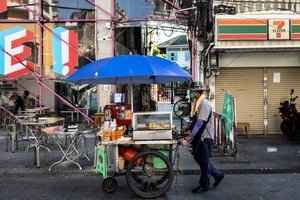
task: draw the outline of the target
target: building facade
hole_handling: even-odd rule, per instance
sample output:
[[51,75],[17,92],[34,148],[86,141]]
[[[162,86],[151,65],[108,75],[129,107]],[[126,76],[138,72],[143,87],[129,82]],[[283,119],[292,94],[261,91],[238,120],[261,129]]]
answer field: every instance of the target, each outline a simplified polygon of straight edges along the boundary
[[[25,90],[29,90],[32,96],[36,98],[41,104],[50,107],[53,111],[59,106],[63,105],[60,100],[56,99],[53,92],[57,93],[75,104],[78,100],[72,101],[75,99],[72,94],[71,87],[63,87],[67,90],[59,89],[63,79],[80,67],[88,62],[95,59],[95,7],[84,0],[77,0],[76,2],[60,0],[6,0],[6,9],[0,15],[0,27],[1,41],[6,41],[5,46],[1,52],[1,82],[5,82],[14,85],[15,90],[20,94]],[[16,70],[12,79],[8,74],[18,68],[24,68],[20,63],[9,62],[9,52],[16,54],[22,50],[21,58],[26,62],[31,63],[31,67],[35,73],[20,73],[20,70]],[[41,87],[36,80],[38,75],[46,86]],[[16,44],[21,47],[16,51],[15,47],[9,44],[19,40]]]
[[300,61],[299,57],[300,45],[300,16],[290,11],[262,11],[264,12],[241,13],[234,15],[217,15],[215,23],[215,49],[218,53],[219,63],[219,72],[211,80],[211,84],[215,91],[215,103],[217,112],[222,112],[223,106],[223,97],[225,92],[231,93],[236,98],[237,116],[237,123],[249,123],[249,134],[281,134],[280,127],[281,121],[278,108],[281,101],[288,100],[291,89],[295,89],[296,94],[300,94]]

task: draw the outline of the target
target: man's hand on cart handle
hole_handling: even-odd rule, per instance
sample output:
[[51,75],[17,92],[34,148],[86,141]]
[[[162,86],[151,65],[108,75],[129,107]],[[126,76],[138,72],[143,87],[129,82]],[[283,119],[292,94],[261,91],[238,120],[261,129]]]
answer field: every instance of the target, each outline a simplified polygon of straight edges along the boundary
[[190,134],[188,133],[190,132],[182,132],[184,133],[180,133],[182,134],[177,138],[179,142],[179,144],[181,144],[185,146],[189,146],[192,140],[192,138]]

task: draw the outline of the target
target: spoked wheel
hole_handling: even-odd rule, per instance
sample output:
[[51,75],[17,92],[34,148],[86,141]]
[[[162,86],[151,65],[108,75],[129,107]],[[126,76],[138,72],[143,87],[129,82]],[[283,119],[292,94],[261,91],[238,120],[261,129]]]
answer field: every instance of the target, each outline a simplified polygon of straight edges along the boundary
[[138,154],[129,164],[127,170],[126,177],[127,183],[131,190],[138,196],[144,198],[156,198],[165,194],[170,188],[172,184],[174,176],[171,164],[169,160],[166,156],[159,152],[149,151],[151,152],[143,152]]
[[117,190],[118,186],[118,184],[115,178],[111,177],[107,177],[109,178],[105,178],[103,181],[102,186],[103,190],[107,193],[113,193]]
[[176,117],[180,117],[178,118],[189,116],[190,114],[190,103],[185,100],[180,100],[178,101],[174,104],[173,111]]

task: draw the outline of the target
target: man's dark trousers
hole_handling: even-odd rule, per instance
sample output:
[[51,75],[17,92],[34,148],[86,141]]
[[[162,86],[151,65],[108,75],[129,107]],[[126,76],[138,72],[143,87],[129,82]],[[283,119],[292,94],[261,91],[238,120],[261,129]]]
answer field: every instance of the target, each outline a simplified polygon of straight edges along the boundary
[[213,140],[211,139],[204,139],[204,141],[199,140],[195,145],[193,149],[193,154],[194,158],[199,165],[199,167],[200,165],[201,175],[199,183],[201,187],[205,188],[209,187],[209,175],[213,176],[215,179],[224,175],[223,173],[216,169],[210,161],[211,152],[211,148],[213,143]]

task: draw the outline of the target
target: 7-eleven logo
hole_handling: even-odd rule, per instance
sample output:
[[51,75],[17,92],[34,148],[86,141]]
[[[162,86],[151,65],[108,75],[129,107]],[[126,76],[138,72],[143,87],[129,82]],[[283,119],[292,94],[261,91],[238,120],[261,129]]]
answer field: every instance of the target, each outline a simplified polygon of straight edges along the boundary
[[284,30],[285,22],[286,21],[274,21],[273,24],[277,29],[276,32],[276,36],[277,38],[281,38],[282,36],[282,32],[286,31]]
[[7,9],[7,4],[6,0],[0,0],[0,13],[3,12],[5,12]]
[[287,19],[270,19],[269,22],[269,39],[272,40],[288,40],[289,38],[289,20]]

